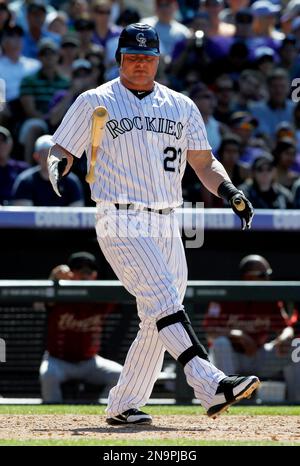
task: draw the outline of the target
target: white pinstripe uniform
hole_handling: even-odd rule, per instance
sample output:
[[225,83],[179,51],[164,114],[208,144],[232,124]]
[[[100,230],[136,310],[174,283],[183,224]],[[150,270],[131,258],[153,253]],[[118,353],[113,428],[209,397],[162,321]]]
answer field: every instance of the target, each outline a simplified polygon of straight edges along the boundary
[[[88,161],[90,157],[91,116],[95,107],[100,105],[106,107],[109,115],[103,140],[98,152],[95,170],[96,182],[91,185],[91,197],[97,204],[96,232],[101,249],[119,279],[130,293],[136,297],[138,313],[141,320],[139,332],[128,353],[123,370],[117,385],[110,392],[107,413],[112,417],[132,408],[138,408],[147,403],[162,366],[165,349],[176,359],[191,346],[191,339],[181,323],[169,325],[158,332],[156,321],[181,310],[187,283],[187,269],[184,250],[174,212],[165,215],[149,212],[140,212],[143,207],[157,209],[174,208],[182,204],[181,181],[185,168],[187,150],[205,150],[210,148],[202,118],[196,106],[189,98],[155,82],[154,90],[141,100],[121,84],[119,77],[97,88],[81,94],[70,108],[52,139],[75,156],[79,158],[86,149]],[[195,395],[206,409],[210,406],[219,382],[225,375],[206,360],[196,355],[184,366],[187,382],[193,387]],[[138,216],[141,231],[149,229],[149,225],[158,224],[162,227],[171,228],[171,235],[128,235],[128,227]],[[116,210],[115,203],[135,203],[134,210]],[[118,222],[118,234],[105,234],[111,226]]]

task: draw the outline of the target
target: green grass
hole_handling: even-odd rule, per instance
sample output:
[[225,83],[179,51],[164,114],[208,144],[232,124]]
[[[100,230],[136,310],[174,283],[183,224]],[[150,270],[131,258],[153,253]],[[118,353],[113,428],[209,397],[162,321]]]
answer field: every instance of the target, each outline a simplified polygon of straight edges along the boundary
[[[0,405],[0,414],[53,414],[94,415],[105,415],[105,406],[85,405]],[[300,415],[300,406],[232,406],[227,415],[296,415]],[[163,406],[148,406],[144,409],[151,415],[195,415],[204,414],[204,410],[199,406],[173,406],[165,405]]]

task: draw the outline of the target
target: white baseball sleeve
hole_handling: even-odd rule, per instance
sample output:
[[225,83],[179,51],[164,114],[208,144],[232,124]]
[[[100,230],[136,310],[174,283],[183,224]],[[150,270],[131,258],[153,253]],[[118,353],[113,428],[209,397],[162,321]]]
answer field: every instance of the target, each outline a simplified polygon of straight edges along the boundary
[[71,106],[65,115],[60,125],[57,129],[53,136],[53,141],[61,146],[76,157],[80,158],[85,150],[86,150],[90,141],[92,115],[93,109],[82,93]]

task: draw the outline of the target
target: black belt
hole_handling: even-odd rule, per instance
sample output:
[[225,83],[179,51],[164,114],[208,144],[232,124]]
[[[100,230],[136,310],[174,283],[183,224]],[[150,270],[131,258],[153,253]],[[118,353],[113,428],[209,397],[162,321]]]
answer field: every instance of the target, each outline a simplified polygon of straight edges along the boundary
[[[145,207],[141,210],[145,211],[152,212],[160,214],[167,214],[171,213],[174,209],[169,207],[164,209],[157,209],[159,210],[148,208],[149,207]],[[132,203],[128,204],[122,204],[116,203],[114,204],[117,210],[128,210],[133,209],[135,208],[135,204]]]

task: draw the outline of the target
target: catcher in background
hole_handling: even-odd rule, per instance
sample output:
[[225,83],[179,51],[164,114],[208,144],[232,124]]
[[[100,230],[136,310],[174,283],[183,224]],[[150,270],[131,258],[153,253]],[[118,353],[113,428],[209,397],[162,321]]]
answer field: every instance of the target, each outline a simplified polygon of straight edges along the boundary
[[[59,403],[63,402],[61,384],[69,380],[78,380],[98,385],[105,386],[101,396],[107,396],[109,389],[116,384],[122,369],[121,365],[116,362],[104,358],[99,355],[101,335],[105,319],[108,313],[113,311],[115,305],[107,303],[82,303],[57,303],[48,307],[48,324],[47,347],[40,369],[40,378],[42,398],[45,403]],[[92,254],[85,252],[79,252],[71,255],[67,265],[63,264],[54,268],[50,275],[50,279],[57,280],[96,280],[98,276],[96,260]]]
[[[226,373],[234,373],[241,371],[245,374],[255,372],[259,377],[268,378],[280,377],[282,372],[287,385],[287,400],[293,402],[300,401],[300,364],[294,363],[291,358],[291,352],[293,348],[291,344],[294,334],[293,326],[296,322],[298,317],[296,309],[289,316],[282,301],[262,302],[246,301],[242,302],[210,302],[203,324],[206,331],[212,360],[217,367]],[[264,257],[257,255],[250,255],[243,258],[239,267],[241,280],[270,280],[272,273],[270,265]]]

